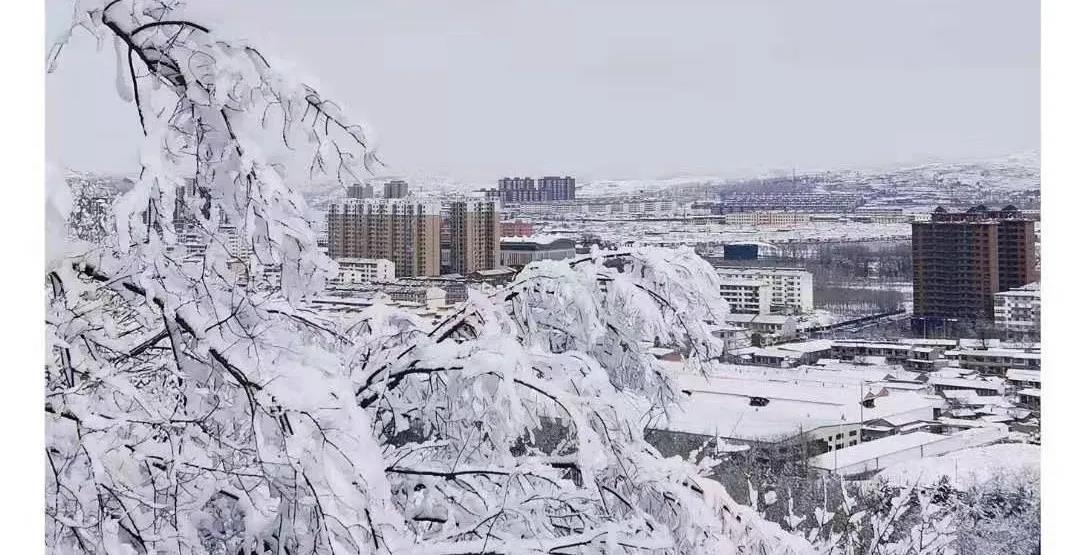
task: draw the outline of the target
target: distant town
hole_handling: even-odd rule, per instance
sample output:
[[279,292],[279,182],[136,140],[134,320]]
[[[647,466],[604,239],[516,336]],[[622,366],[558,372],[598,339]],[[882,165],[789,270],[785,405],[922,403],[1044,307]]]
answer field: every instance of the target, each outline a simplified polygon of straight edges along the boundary
[[[307,302],[321,313],[345,319],[379,302],[394,305],[436,325],[454,313],[473,291],[492,292],[513,282],[519,270],[530,263],[588,257],[593,250],[638,245],[691,248],[716,268],[718,292],[730,305],[726,322],[713,322],[711,333],[724,343],[723,364],[706,378],[682,369],[685,353],[657,344],[648,347],[659,362],[675,372],[688,399],[680,411],[652,425],[650,439],[663,453],[684,455],[725,441],[751,446],[770,460],[806,460],[817,469],[846,476],[871,474],[887,461],[915,459],[1011,440],[1039,444],[1040,378],[1039,198],[1038,175],[1007,164],[1003,167],[937,166],[872,175],[826,174],[674,186],[646,192],[588,195],[572,176],[505,177],[493,187],[464,191],[413,190],[406,179],[373,179],[334,193],[310,194],[309,201],[320,212],[318,245],[338,264],[338,273],[323,294]],[[106,207],[125,186],[120,178],[72,176],[73,189],[82,192],[71,228],[85,240],[100,240],[108,228]],[[198,208],[198,192],[190,186],[179,191],[174,222],[185,264],[198,264],[210,237],[186,211]],[[245,287],[273,287],[281,269],[260,266],[234,242],[229,246]],[[222,219],[218,235],[229,237],[236,227]],[[747,413],[746,406],[775,408]]]

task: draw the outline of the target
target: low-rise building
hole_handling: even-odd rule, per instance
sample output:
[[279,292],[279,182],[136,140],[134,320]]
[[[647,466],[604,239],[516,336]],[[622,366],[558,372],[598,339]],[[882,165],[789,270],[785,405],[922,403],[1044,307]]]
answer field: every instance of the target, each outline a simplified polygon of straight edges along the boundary
[[894,435],[855,445],[842,451],[835,451],[812,457],[808,462],[811,467],[846,476],[855,476],[871,474],[890,465],[906,461],[941,455],[958,450],[986,445],[1000,441],[1007,437],[1008,431],[1005,426],[975,428],[952,435],[943,435],[920,431],[904,434]]
[[739,226],[762,227],[787,226],[810,222],[810,214],[799,212],[777,211],[756,211],[754,212],[745,212],[729,213],[724,215],[724,220],[726,224]]
[[1007,339],[1017,341],[1038,341],[1040,337],[1041,307],[1041,291],[1039,282],[1034,282],[1020,287],[994,294],[994,321],[996,326],[1004,332]]
[[778,338],[793,338],[798,331],[798,320],[793,316],[777,314],[750,314],[730,313],[726,319],[727,323],[750,330],[753,333],[774,336]]
[[985,375],[998,376],[1004,377],[1008,369],[1014,369],[1037,370],[1041,369],[1041,353],[1001,348],[997,349],[961,349],[945,352],[944,356],[947,360],[954,361],[959,367],[976,371]]
[[928,383],[934,387],[936,393],[943,394],[947,391],[974,391],[979,396],[999,396],[1003,394],[1005,390],[1005,383],[1000,379],[993,379],[971,378],[940,376],[930,375]]
[[1020,403],[1032,409],[1037,411],[1041,409],[1041,389],[1030,388],[1029,389],[1025,389],[1018,392],[1018,398]]
[[853,360],[868,357],[883,357],[888,363],[900,364],[912,357],[912,345],[903,343],[893,343],[853,340],[835,340],[832,347],[832,357],[842,360]]
[[796,445],[804,446],[803,454],[812,455],[854,447],[862,441],[861,430],[864,422],[886,418],[902,423],[928,421],[934,417],[934,400],[920,393],[876,391],[855,373],[800,368],[779,370],[769,368],[725,365],[724,369],[706,376],[689,373],[679,374],[679,388],[686,397],[680,407],[671,411],[655,426],[656,430],[678,434],[681,445],[690,443],[688,437],[698,437],[698,447],[716,438],[745,445],[775,447],[778,455]]
[[532,262],[543,260],[556,260],[571,259],[576,257],[575,243],[572,239],[551,235],[540,235],[542,236],[519,237],[504,237],[500,244],[500,257],[502,266],[522,267]]
[[393,262],[386,259],[342,258],[337,261],[339,268],[339,272],[334,281],[341,284],[374,283],[386,283],[395,281],[395,271]]
[[1041,370],[1030,370],[1010,369],[1006,371],[1006,382],[1009,387],[1016,389],[1037,389],[1041,387]]
[[743,348],[751,346],[751,333],[749,329],[737,326],[724,324],[726,325],[715,325],[711,326],[710,331],[711,335],[723,341],[725,351]]

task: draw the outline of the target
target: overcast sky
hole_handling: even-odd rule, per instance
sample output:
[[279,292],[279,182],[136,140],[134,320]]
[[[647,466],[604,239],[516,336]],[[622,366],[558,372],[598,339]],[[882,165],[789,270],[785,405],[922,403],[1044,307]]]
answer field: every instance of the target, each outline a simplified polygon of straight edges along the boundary
[[[306,80],[376,130],[382,157],[398,173],[419,173],[487,183],[503,175],[571,174],[587,178],[642,178],[694,174],[726,175],[770,169],[819,169],[999,155],[1039,148],[1039,3],[1035,0],[327,0],[188,0],[207,25],[224,37],[250,39],[272,58],[297,66]],[[58,71],[47,77],[48,157],[77,170],[135,170],[138,127],[132,107],[121,102],[115,91],[111,46],[98,52],[84,32],[69,45]],[[70,0],[46,0],[49,38],[68,20]]]

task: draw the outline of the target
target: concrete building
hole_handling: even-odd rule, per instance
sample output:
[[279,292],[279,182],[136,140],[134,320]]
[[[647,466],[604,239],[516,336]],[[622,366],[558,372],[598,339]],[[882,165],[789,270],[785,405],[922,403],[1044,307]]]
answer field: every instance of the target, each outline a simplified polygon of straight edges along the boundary
[[1028,389],[1030,388],[1037,389],[1041,388],[1041,370],[1029,370],[1009,369],[1006,373],[1006,384],[1013,389]]
[[802,212],[776,211],[756,211],[752,212],[740,212],[724,214],[724,222],[730,225],[747,226],[789,226],[809,222],[810,218],[809,214]]
[[1037,352],[1030,352],[1013,349],[960,349],[944,352],[944,358],[952,362],[958,367],[975,371],[987,376],[1005,376],[1009,369],[1032,370],[1041,370],[1041,354]]
[[629,196],[630,197],[576,199],[557,202],[532,202],[515,206],[514,211],[515,215],[531,219],[572,219],[576,218],[633,220],[641,217],[660,218],[681,217],[685,215],[682,205],[669,198]]
[[489,200],[465,200],[450,202],[448,206],[449,238],[449,253],[448,268],[452,273],[467,274],[482,270],[492,270],[500,265],[500,240],[501,226],[498,202]]
[[846,476],[868,475],[894,464],[907,461],[942,455],[954,451],[987,445],[1007,438],[1008,431],[1006,426],[976,428],[951,435],[944,435],[918,431],[886,437],[854,445],[840,452],[825,453],[811,458],[808,462],[810,467]]
[[794,316],[775,314],[752,314],[730,313],[725,320],[728,324],[747,329],[753,334],[772,336],[776,338],[793,338],[799,330],[799,322]]
[[1041,294],[1039,281],[1019,287],[994,294],[994,321],[996,326],[1005,332],[1006,339],[1016,341],[1036,341],[1040,340],[1041,304]]
[[530,202],[540,202],[539,192],[536,187],[534,179],[529,177],[506,177],[499,180],[497,194],[498,192],[498,199],[505,203],[510,204]]
[[551,235],[543,235],[539,236],[502,238],[500,249],[501,264],[505,266],[520,267],[539,260],[555,260],[572,259],[576,257],[575,243],[572,239]]
[[743,212],[780,211],[789,211],[823,213],[843,213],[853,211],[864,202],[860,194],[852,193],[839,193],[835,192],[821,193],[789,192],[748,192],[730,194],[722,202],[724,214]]
[[1013,206],[994,212],[981,205],[961,213],[949,213],[940,207],[933,212],[929,222],[912,223],[912,251],[914,282],[913,291],[914,301],[913,328],[918,332],[941,328],[950,320],[972,323],[993,320],[995,293],[1036,281],[1034,242],[1035,238],[1034,221],[1026,218]]
[[542,201],[567,201],[576,199],[576,183],[575,178],[567,176],[563,177],[553,176],[546,176],[537,179],[537,185],[540,192]]
[[343,258],[337,260],[339,271],[335,281],[342,284],[371,283],[385,283],[394,282],[396,275],[393,261],[385,259]]
[[410,199],[351,199],[341,203],[331,205],[327,213],[328,255],[335,260],[354,258],[369,259],[374,257],[393,261],[396,276],[432,276],[440,274],[440,243],[441,209],[440,204]]
[[722,277],[719,286],[718,294],[728,302],[731,313],[746,314],[756,314],[763,315],[771,313],[772,297],[771,286],[769,282],[761,280],[752,280]]
[[687,372],[677,373],[679,389],[685,396],[683,403],[660,419],[655,429],[699,438],[697,445],[719,437],[743,445],[773,445],[791,447],[793,442],[807,444],[807,454],[813,455],[851,448],[861,444],[863,423],[877,419],[889,419],[902,424],[933,419],[933,400],[920,393],[902,392],[890,393],[870,385],[862,373],[827,371],[800,368],[786,369],[730,365],[723,365],[706,376]]
[[499,180],[498,197],[504,203],[512,204],[527,203],[539,203],[569,201],[576,199],[576,183],[573,177],[567,177],[545,176],[537,180],[527,177],[507,177]]
[[347,190],[347,198],[354,199],[363,199],[374,198],[374,187],[369,183],[356,183],[349,186]]
[[714,268],[722,279],[740,279],[766,282],[770,284],[770,291],[772,296],[771,311],[775,312],[799,314],[812,312],[814,304],[813,297],[813,276],[809,271],[795,268],[745,267],[727,267],[722,266]]
[[398,199],[407,197],[409,193],[409,187],[407,182],[403,180],[390,180],[384,184],[383,190],[384,192],[383,197],[387,199]]
[[839,360],[848,361],[871,358],[880,358],[891,364],[902,364],[910,358],[914,347],[910,344],[866,341],[858,340],[835,340],[832,345],[831,356]]
[[978,396],[1001,396],[1005,391],[1005,382],[999,378],[972,378],[941,376],[931,374],[927,382],[932,386],[937,394],[941,395],[948,391],[973,391]]

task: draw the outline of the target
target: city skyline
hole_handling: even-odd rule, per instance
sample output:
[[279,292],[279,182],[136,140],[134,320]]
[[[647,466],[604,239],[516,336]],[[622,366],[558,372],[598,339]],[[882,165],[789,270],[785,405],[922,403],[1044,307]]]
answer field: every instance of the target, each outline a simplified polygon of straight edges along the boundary
[[[243,17],[255,6],[245,0],[222,6],[201,4],[188,8],[239,37],[269,45],[265,52],[277,63],[304,68],[303,77],[373,127],[389,174],[428,174],[487,184],[507,175],[576,175],[583,179],[645,179],[681,175],[745,175],[790,168],[805,171],[993,157],[1039,149],[1038,3],[968,1],[911,5],[830,1],[807,8],[784,2],[698,4],[684,1],[673,7],[620,3],[617,19],[606,2],[569,10],[567,3],[508,4],[486,9],[472,3],[451,10],[439,4],[336,6],[317,12],[276,2],[261,2],[258,21]],[[130,172],[137,168],[138,129],[132,111],[116,97],[114,56],[109,47],[97,53],[88,35],[77,32],[63,54],[68,61],[47,78],[49,160],[75,170]],[[69,17],[65,2],[48,1],[48,39],[55,37]],[[535,25],[552,33],[524,32]],[[79,108],[86,103],[102,108],[88,112]]]

